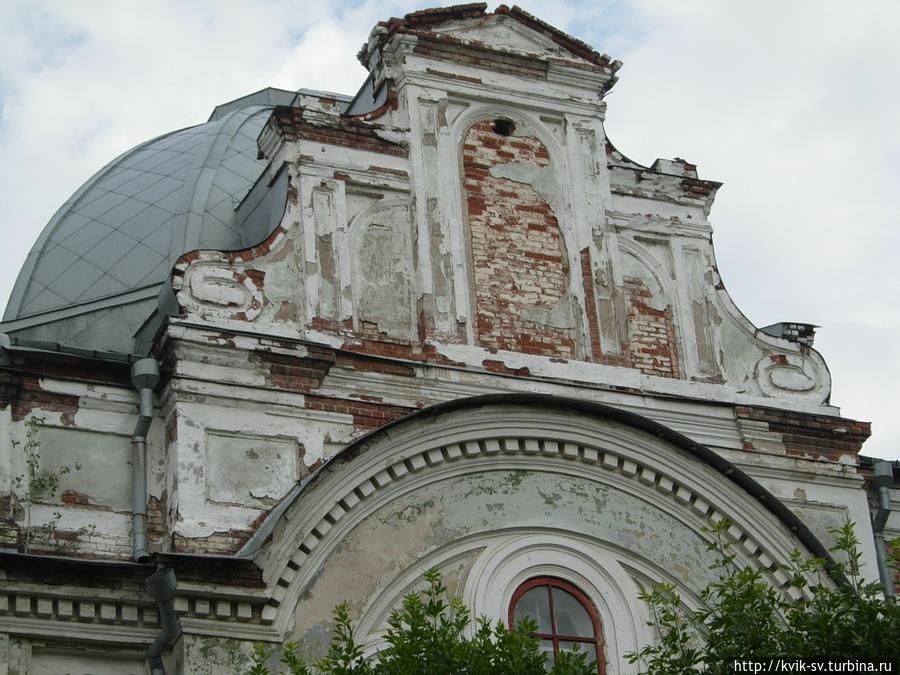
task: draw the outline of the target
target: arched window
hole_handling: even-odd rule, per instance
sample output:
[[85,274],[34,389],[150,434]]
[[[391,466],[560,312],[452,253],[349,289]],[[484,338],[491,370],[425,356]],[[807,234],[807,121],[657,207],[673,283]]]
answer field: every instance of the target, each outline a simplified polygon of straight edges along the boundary
[[596,663],[597,671],[600,675],[605,673],[604,649],[601,623],[594,605],[584,593],[570,583],[554,577],[537,577],[524,582],[514,593],[510,604],[508,621],[511,627],[526,616],[537,622],[538,628],[534,635],[540,639],[541,650],[547,654],[547,663],[552,665],[560,651],[572,650],[577,645],[580,651],[587,652],[589,662]]

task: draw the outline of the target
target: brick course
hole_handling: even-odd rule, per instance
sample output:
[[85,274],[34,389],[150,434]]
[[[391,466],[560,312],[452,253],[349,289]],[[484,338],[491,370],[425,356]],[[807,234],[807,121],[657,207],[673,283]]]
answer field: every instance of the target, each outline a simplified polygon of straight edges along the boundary
[[275,109],[270,123],[287,143],[299,140],[308,140],[325,144],[401,157],[407,156],[407,148],[403,145],[382,139],[376,132],[382,127],[361,119],[330,117],[326,119],[314,121],[306,118],[306,110],[301,107],[281,107]]
[[[839,461],[842,457],[858,455],[863,443],[871,434],[871,423],[835,417],[802,413],[792,411],[749,406],[736,406],[735,413],[738,420],[747,420],[767,423],[769,431],[782,434],[786,455],[803,458],[833,461]],[[745,444],[746,449],[753,450],[752,444]]]

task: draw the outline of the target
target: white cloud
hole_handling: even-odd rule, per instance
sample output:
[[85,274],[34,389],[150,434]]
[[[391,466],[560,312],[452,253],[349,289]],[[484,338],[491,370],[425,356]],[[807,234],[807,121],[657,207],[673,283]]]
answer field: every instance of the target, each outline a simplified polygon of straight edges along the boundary
[[879,456],[900,457],[900,422],[897,418],[895,386],[900,376],[900,327],[897,322],[899,284],[894,271],[900,252],[900,232],[895,224],[894,192],[900,179],[900,132],[894,114],[900,106],[900,90],[891,84],[900,81],[900,48],[892,33],[900,17],[900,6],[883,1],[851,7],[835,2],[673,3],[649,0],[632,5],[642,18],[639,41],[620,40],[621,79],[609,98],[608,130],[616,147],[641,162],[678,155],[698,164],[701,177],[725,181],[712,213],[719,268],[736,303],[758,325],[793,319],[822,325],[816,345],[828,361],[834,381],[832,401],[849,415],[873,422],[873,436],[864,451]]
[[[702,177],[725,181],[712,214],[720,269],[736,302],[757,325],[794,319],[823,325],[817,343],[832,369],[835,401],[847,414],[875,422],[867,453],[900,457],[900,416],[895,415],[895,384],[900,377],[900,332],[895,268],[900,250],[900,229],[894,224],[894,193],[900,181],[900,127],[894,118],[900,104],[900,48],[892,31],[900,19],[900,4],[874,1],[850,8],[846,3],[816,1],[727,3],[711,0],[572,3],[556,0],[532,4],[530,11],[626,62],[609,100],[608,132],[619,149],[640,162],[679,155],[698,164]],[[204,121],[215,105],[266,86],[318,88],[352,94],[365,75],[354,56],[375,21],[421,8],[410,2],[311,3],[291,1],[188,3],[167,0],[139,5],[110,1],[0,2],[0,227],[5,245],[0,250],[0,296],[6,297],[29,248],[54,211],[88,177],[116,155],[151,136]]]

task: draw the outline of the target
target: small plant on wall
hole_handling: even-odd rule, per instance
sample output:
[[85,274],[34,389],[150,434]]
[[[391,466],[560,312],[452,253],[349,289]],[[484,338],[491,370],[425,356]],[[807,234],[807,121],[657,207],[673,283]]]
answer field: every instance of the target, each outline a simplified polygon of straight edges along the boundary
[[12,512],[21,511],[23,523],[20,537],[23,550],[27,553],[34,545],[38,532],[42,530],[49,531],[55,529],[62,517],[61,512],[55,511],[49,521],[38,526],[33,523],[34,504],[43,503],[54,497],[59,488],[61,478],[75,470],[81,470],[81,465],[77,462],[72,466],[64,465],[54,470],[44,467],[39,451],[41,444],[39,429],[45,419],[31,415],[25,422],[25,441],[11,440],[13,448],[20,448],[24,456],[25,472],[12,477],[12,495],[16,502]]

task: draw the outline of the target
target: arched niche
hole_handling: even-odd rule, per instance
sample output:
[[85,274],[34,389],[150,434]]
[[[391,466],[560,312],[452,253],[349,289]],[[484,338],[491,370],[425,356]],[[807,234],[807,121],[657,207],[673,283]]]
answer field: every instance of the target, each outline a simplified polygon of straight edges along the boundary
[[622,238],[618,242],[622,252],[621,263],[630,359],[633,366],[646,374],[674,378],[683,377],[683,342],[677,319],[678,295],[671,278],[667,273],[664,264],[645,247],[634,241]]
[[584,354],[583,291],[576,282],[580,272],[577,243],[571,220],[571,198],[566,180],[565,158],[556,139],[542,123],[517,110],[495,105],[467,110],[454,120],[451,135],[457,142],[461,181],[460,211],[465,225],[464,246],[473,341],[484,348],[529,353],[561,358],[582,358]]
[[411,339],[415,332],[413,294],[414,282],[412,228],[409,201],[405,196],[379,200],[366,207],[351,220],[349,231],[351,257],[351,281],[354,330],[373,338]]
[[537,395],[481,397],[452,403],[412,415],[357,442],[326,464],[284,510],[260,559],[271,598],[262,616],[281,633],[311,645],[328,641],[332,606],[347,599],[360,626],[359,638],[374,650],[390,608],[420,583],[423,570],[438,567],[475,612],[502,618],[512,593],[526,578],[548,575],[567,579],[590,595],[606,625],[610,663],[650,638],[642,630],[646,610],[636,598],[639,583],[673,581],[692,604],[713,577],[714,554],[707,549],[709,525],[725,517],[733,522],[727,533],[742,564],[759,568],[774,586],[786,588],[789,580],[777,563],[787,563],[794,549],[823,556],[825,550],[796,517],[754,481],[704,447],[647,419],[605,406]]

